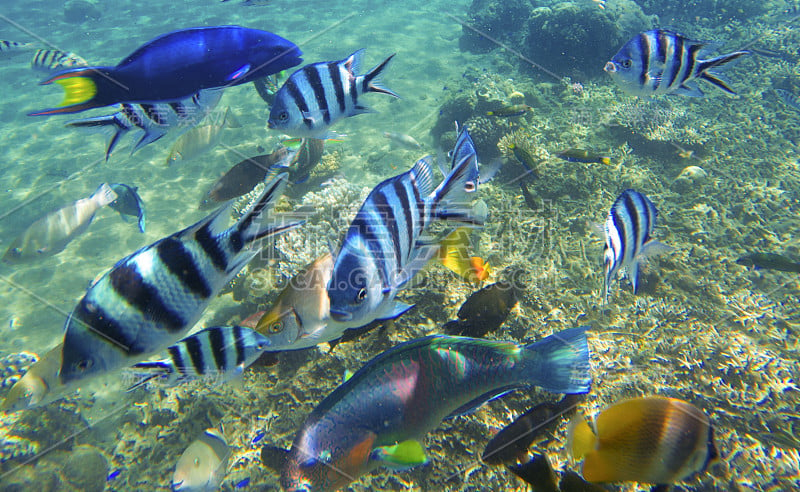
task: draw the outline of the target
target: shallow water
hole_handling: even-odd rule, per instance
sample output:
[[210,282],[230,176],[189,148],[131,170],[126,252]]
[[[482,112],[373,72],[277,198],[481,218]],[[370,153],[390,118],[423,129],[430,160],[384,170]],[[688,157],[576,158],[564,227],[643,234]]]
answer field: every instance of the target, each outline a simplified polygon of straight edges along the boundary
[[[774,97],[776,87],[800,95],[796,30],[784,2],[734,14],[748,2],[693,2],[691,15],[643,1],[646,14],[663,14],[653,26],[677,27],[694,39],[725,40],[730,50],[753,40],[781,56],[748,56],[726,73],[739,97],[731,98],[704,83],[705,99],[665,96],[643,103],[617,89],[601,69],[618,45],[590,66],[569,67],[569,61],[531,58],[531,48],[508,32],[486,32],[509,48],[478,54],[461,50],[462,21],[476,23],[467,13],[471,2],[336,2],[275,0],[256,6],[210,0],[187,2],[97,2],[100,18],[68,23],[61,2],[31,1],[1,7],[0,39],[39,44],[77,53],[93,63],[111,65],[154,36],[188,26],[235,24],[276,32],[300,45],[306,63],[341,59],[365,47],[364,71],[397,52],[382,81],[402,99],[369,93],[362,101],[377,112],[341,121],[332,129],[347,136],[327,149],[345,180],[288,204],[316,207],[321,218],[279,242],[277,260],[254,263],[204,314],[196,328],[237,322],[270,305],[280,288],[258,282],[258,274],[287,277],[337,242],[369,189],[382,180],[406,170],[425,153],[435,153],[447,117],[463,105],[469,117],[483,116],[480,104],[515,101],[517,91],[534,110],[524,116],[475,128],[491,153],[500,154],[494,142],[517,130],[542,159],[530,186],[536,209],[525,204],[518,185],[519,167],[512,159],[480,193],[491,212],[472,253],[487,258],[494,271],[491,281],[514,277],[522,288],[519,305],[492,338],[519,341],[537,339],[562,329],[589,323],[593,389],[580,410],[589,415],[620,399],[658,393],[692,401],[711,417],[723,462],[679,485],[686,490],[791,490],[800,484],[800,395],[797,389],[800,279],[793,273],[747,269],[734,261],[750,252],[778,252],[800,262],[800,175],[796,146],[800,114]],[[282,137],[266,128],[268,108],[250,84],[227,89],[219,108],[230,107],[242,127],[225,129],[221,145],[197,159],[167,167],[172,134],[130,156],[131,135],[105,163],[106,136],[64,127],[66,120],[114,112],[108,108],[78,115],[29,118],[26,113],[59,103],[61,88],[37,85],[45,77],[29,69],[27,55],[2,59],[0,245],[3,251],[26,226],[46,212],[89,195],[104,181],[137,185],[148,210],[145,235],[111,209],[100,209],[88,231],[59,254],[28,265],[0,265],[0,318],[6,331],[0,342],[0,356],[26,351],[42,354],[61,341],[64,320],[91,281],[128,254],[204,217],[196,205],[219,175],[244,158],[271,150]],[[475,288],[436,264],[421,274],[424,281],[399,296],[418,307],[389,327],[335,347],[281,355],[279,365],[250,367],[241,382],[222,386],[196,382],[169,389],[123,394],[119,374],[103,379],[98,387],[38,409],[3,417],[0,483],[18,483],[20,474],[49,491],[45,469],[61,468],[75,444],[94,445],[120,474],[106,484],[109,490],[168,489],[174,465],[183,450],[204,429],[222,423],[234,457],[222,487],[228,491],[247,476],[253,491],[277,486],[277,477],[262,466],[251,437],[265,427],[269,444],[287,447],[308,413],[341,382],[342,374],[402,341],[437,332]],[[376,470],[350,485],[352,490],[506,490],[526,487],[503,468],[490,468],[477,458],[491,435],[546,394],[523,391],[488,404],[471,415],[445,421],[423,441],[433,462],[409,471]],[[587,223],[602,223],[616,195],[630,186],[650,196],[660,211],[655,238],[675,248],[645,264],[642,290],[635,297],[627,280],[615,281],[607,306],[602,301],[602,240]],[[567,462],[565,422],[535,445],[559,470],[580,468]],[[570,147],[593,149],[613,156],[612,165],[569,163],[553,156]],[[408,133],[423,145],[423,151],[395,148],[383,136],[384,131]],[[542,55],[546,46],[569,42],[571,28],[541,33]],[[686,166],[701,166],[708,176],[698,182],[675,181]],[[5,458],[21,437],[39,445],[16,460]],[[608,0],[604,6],[619,23],[630,2]],[[45,452],[58,434],[79,436],[51,453]],[[627,483],[609,490],[648,490],[648,486]],[[549,74],[519,60],[518,54],[547,67]],[[572,4],[599,12],[598,3],[581,0]],[[553,9],[567,2],[530,2]],[[80,419],[97,425],[88,433]]]

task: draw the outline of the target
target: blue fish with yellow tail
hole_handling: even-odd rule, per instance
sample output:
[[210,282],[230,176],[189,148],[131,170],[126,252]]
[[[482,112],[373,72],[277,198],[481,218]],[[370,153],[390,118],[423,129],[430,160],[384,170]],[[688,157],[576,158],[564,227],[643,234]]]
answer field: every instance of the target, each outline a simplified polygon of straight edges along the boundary
[[55,82],[65,89],[65,98],[60,106],[35,112],[29,115],[44,115],[73,113],[118,103],[148,103],[176,101],[189,97],[201,90],[242,84],[277,73],[302,63],[301,52],[295,44],[273,33],[239,26],[216,26],[191,28],[169,32],[146,43],[114,67],[104,66],[80,67],[62,71],[42,83],[46,85]]
[[588,346],[584,327],[565,330],[528,345],[502,341],[435,335],[406,342],[375,357],[321,402],[311,413],[296,436],[281,473],[281,485],[286,491],[304,492],[337,490],[378,466],[405,468],[426,462],[422,447],[417,441],[440,424],[443,419],[472,411],[487,401],[519,388],[537,386],[556,393],[587,393],[590,387]]
[[91,285],[66,321],[62,359],[59,375],[63,383],[75,382],[141,361],[175,343],[187,333],[200,317],[207,306],[230,280],[261,250],[253,247],[260,239],[274,236],[297,227],[300,223],[281,223],[268,220],[267,215],[287,185],[287,174],[282,174],[269,182],[255,203],[236,224],[226,229],[231,205],[224,206],[192,226],[162,239],[127,256]]

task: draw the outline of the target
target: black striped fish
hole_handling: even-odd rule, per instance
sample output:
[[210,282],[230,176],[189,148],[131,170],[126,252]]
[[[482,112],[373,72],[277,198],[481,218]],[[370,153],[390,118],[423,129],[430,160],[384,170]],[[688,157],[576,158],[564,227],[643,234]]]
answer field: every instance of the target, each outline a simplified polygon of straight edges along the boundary
[[327,289],[330,300],[330,317],[347,328],[364,326],[374,320],[395,318],[412,307],[394,299],[396,294],[427,262],[439,248],[420,239],[433,219],[458,220],[466,223],[481,224],[483,218],[471,211],[457,208],[457,202],[463,201],[477,190],[478,182],[477,156],[471,139],[465,127],[460,134],[453,156],[463,156],[438,187],[434,190],[430,156],[417,161],[411,170],[382,182],[372,190],[351,224],[334,263],[333,273]]
[[231,206],[222,207],[194,225],[151,244],[120,260],[112,269],[91,285],[66,321],[60,378],[64,383],[76,381],[138,362],[151,356],[176,342],[188,332],[214,297],[260,250],[253,247],[258,240],[279,234],[298,227],[300,223],[274,223],[267,221],[266,213],[275,203],[286,186],[288,177],[284,174],[269,182],[251,209],[234,225],[226,229]]
[[10,58],[26,52],[28,52],[34,49],[34,45],[30,43],[23,43],[11,41],[4,40],[0,40],[0,58]]
[[268,127],[296,137],[324,138],[331,125],[344,118],[372,111],[359,103],[359,97],[366,92],[377,92],[399,97],[392,91],[380,85],[379,77],[394,55],[390,56],[379,65],[363,75],[357,75],[364,50],[360,49],[344,60],[331,62],[324,62],[307,65],[293,73],[284,83],[277,93],[269,116]]
[[605,280],[604,285],[604,298],[607,302],[610,283],[619,271],[625,271],[633,286],[633,292],[636,293],[638,286],[639,263],[644,257],[668,251],[671,247],[654,240],[650,236],[656,224],[657,209],[650,199],[644,195],[631,189],[627,189],[621,193],[614,203],[609,213],[604,229],[606,240],[604,255]]
[[621,88],[632,95],[645,96],[660,94],[676,94],[697,97],[705,95],[697,84],[697,80],[704,80],[732,95],[736,94],[718,73],[711,72],[712,70],[751,52],[746,50],[741,50],[704,60],[698,59],[705,48],[713,48],[713,44],[691,40],[673,31],[661,29],[654,29],[639,34],[627,42],[603,68]]
[[160,361],[138,363],[133,366],[134,370],[145,370],[143,379],[128,389],[129,392],[155,378],[160,378],[170,385],[177,384],[194,379],[206,378],[213,382],[222,383],[240,374],[251,364],[269,347],[270,343],[268,339],[253,329],[241,326],[209,327],[183,339],[168,348],[169,357]]
[[198,92],[188,98],[170,103],[159,103],[149,104],[143,103],[133,104],[125,103],[121,104],[121,110],[113,114],[70,121],[66,124],[71,127],[109,129],[114,131],[108,143],[105,158],[108,159],[122,136],[131,131],[141,131],[142,135],[132,148],[131,155],[144,146],[159,140],[171,130],[177,128],[183,133],[198,124],[218,103],[222,95],[222,89],[206,89]]
[[31,61],[31,68],[51,74],[66,69],[71,68],[88,66],[88,62],[84,59],[75,53],[52,49],[38,49],[34,54]]

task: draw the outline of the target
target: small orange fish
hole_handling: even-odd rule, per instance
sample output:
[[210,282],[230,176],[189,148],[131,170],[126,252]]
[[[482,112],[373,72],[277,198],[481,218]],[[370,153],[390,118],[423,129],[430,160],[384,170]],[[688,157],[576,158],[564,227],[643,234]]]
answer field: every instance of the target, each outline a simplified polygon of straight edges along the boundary
[[468,227],[462,227],[455,230],[440,242],[439,259],[443,265],[469,282],[477,284],[488,279],[491,273],[491,267],[483,258],[476,256],[468,256],[467,248],[469,244],[469,235],[472,229]]

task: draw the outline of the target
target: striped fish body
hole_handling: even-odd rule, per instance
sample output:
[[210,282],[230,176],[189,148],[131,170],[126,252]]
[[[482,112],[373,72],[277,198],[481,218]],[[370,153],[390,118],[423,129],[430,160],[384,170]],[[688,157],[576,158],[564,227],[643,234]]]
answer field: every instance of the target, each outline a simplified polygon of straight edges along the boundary
[[131,155],[143,147],[158,140],[174,129],[178,135],[196,126],[211,111],[216,107],[222,95],[223,89],[210,89],[198,92],[190,97],[172,103],[140,104],[121,103],[121,109],[116,113],[109,115],[74,120],[67,123],[68,126],[82,128],[109,129],[113,131],[108,143],[106,152],[107,161],[123,135],[129,132],[142,132],[140,137],[131,150]]
[[2,259],[10,263],[18,263],[54,255],[64,250],[70,242],[87,230],[97,211],[115,200],[117,196],[107,183],[103,183],[91,197],[84,198],[50,213],[32,223],[10,246]]
[[322,401],[310,414],[296,436],[281,475],[281,485],[288,491],[330,491],[340,488],[361,475],[382,464],[375,450],[411,439],[419,439],[438,426],[443,419],[470,412],[489,400],[515,389],[537,385],[551,392],[586,393],[590,384],[586,327],[568,329],[525,346],[510,342],[438,335],[412,340],[385,351],[370,361]]
[[135,370],[145,370],[152,373],[131,388],[133,389],[154,378],[165,377],[172,385],[195,379],[203,379],[221,383],[239,375],[261,355],[269,346],[269,341],[255,330],[241,326],[226,326],[224,327],[210,327],[182,339],[174,345],[168,347],[169,358],[154,362],[143,362],[133,366]]
[[71,68],[88,66],[88,62],[84,59],[75,53],[52,49],[39,49],[35,52],[31,62],[31,68],[51,74],[58,71]]
[[672,31],[661,29],[653,29],[639,34],[627,42],[613,58],[606,64],[604,69],[621,88],[632,95],[645,96],[664,94],[677,94],[700,98],[704,94],[697,84],[697,80],[704,80],[734,96],[734,90],[717,74],[712,70],[751,52],[744,50],[737,51],[705,60],[699,59],[704,47],[709,47],[709,43],[691,40],[682,35]]
[[335,260],[332,277],[327,289],[330,300],[330,313],[332,319],[351,328],[363,326],[377,319],[395,318],[411,307],[393,300],[400,288],[418,272],[437,251],[438,246],[425,244],[420,240],[431,221],[436,218],[466,220],[476,220],[467,213],[451,215],[445,204],[467,196],[477,190],[478,177],[477,156],[465,128],[466,138],[460,140],[463,145],[470,145],[471,151],[457,151],[463,158],[450,172],[442,183],[434,190],[430,156],[419,160],[411,170],[380,183],[368,196],[349,227],[340,250]]
[[604,229],[606,240],[604,252],[604,267],[605,271],[604,292],[604,299],[608,300],[608,294],[611,282],[620,271],[625,270],[633,286],[633,292],[637,293],[639,264],[644,257],[662,252],[672,248],[655,240],[650,237],[656,224],[657,214],[657,209],[650,199],[641,193],[629,189],[622,192],[615,201],[609,213]]
[[28,52],[32,51],[34,49],[34,45],[30,43],[24,43],[16,42],[12,41],[0,40],[0,59],[9,58]]
[[145,247],[124,258],[90,287],[66,321],[63,353],[60,377],[63,382],[74,381],[129,365],[151,356],[176,342],[188,332],[214,297],[258,252],[258,248],[247,248],[259,239],[272,236],[294,228],[300,224],[267,224],[260,218],[276,201],[286,185],[286,175],[281,175],[269,183],[252,208],[233,226],[226,229],[229,207],[222,207],[196,224]]
[[379,84],[379,77],[394,55],[390,56],[379,65],[363,75],[357,75],[364,49],[357,51],[343,61],[325,62],[307,65],[293,73],[284,83],[277,93],[269,116],[268,127],[296,137],[324,138],[331,125],[344,118],[370,112],[368,108],[359,103],[359,97],[366,92],[377,92],[399,97],[394,93]]

